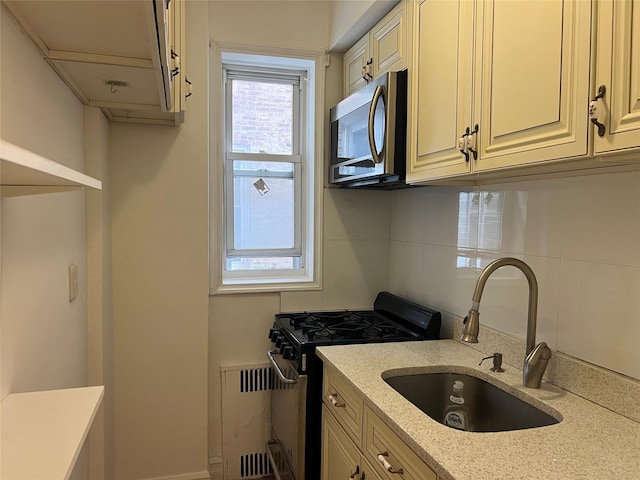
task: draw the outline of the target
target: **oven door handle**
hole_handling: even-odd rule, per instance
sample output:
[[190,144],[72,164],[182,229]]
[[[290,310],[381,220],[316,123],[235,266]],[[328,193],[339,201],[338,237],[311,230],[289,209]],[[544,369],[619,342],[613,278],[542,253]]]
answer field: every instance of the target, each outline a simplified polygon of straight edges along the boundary
[[277,463],[274,455],[271,448],[272,445],[279,445],[277,441],[273,440],[269,440],[265,445],[268,458],[272,468],[272,473],[276,480],[283,480],[277,467]]
[[285,376],[280,367],[277,363],[273,357],[273,354],[276,353],[276,350],[271,350],[267,352],[267,355],[278,376],[283,383],[288,384],[293,384],[297,383],[297,380],[288,378]]

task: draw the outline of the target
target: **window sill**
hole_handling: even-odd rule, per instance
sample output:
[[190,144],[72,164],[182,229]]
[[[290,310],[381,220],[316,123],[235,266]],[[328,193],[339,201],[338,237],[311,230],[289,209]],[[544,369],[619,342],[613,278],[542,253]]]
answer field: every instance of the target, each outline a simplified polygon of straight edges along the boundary
[[219,285],[210,289],[210,296],[228,294],[255,293],[267,293],[297,291],[314,291],[321,290],[322,286],[316,280],[311,282],[274,283],[243,283]]

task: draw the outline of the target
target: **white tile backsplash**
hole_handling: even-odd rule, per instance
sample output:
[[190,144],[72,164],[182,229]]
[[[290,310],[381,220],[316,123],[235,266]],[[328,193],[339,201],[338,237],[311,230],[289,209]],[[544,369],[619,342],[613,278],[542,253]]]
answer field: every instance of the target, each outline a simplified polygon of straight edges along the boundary
[[390,232],[391,240],[406,242],[422,243],[424,238],[425,211],[426,193],[430,189],[420,188],[416,188],[405,191],[403,195],[393,195],[391,199],[391,227]]
[[391,248],[389,265],[390,273],[390,277],[396,279],[396,283],[394,287],[394,293],[414,301],[420,300],[423,287],[423,275],[422,268],[407,267],[414,262],[421,265],[423,261],[423,243],[393,242],[393,244],[398,243],[397,248]]
[[573,178],[566,181],[558,207],[562,212],[562,258],[586,261],[640,267],[640,173],[634,172],[611,175],[597,175],[581,178]]
[[324,307],[329,309],[360,308],[371,308],[378,292],[388,288],[389,268],[389,240],[325,240],[323,264],[323,301]]
[[318,311],[323,309],[323,298],[321,290],[317,290],[313,291],[283,291],[280,295],[280,311],[285,312],[314,311]]
[[558,349],[568,354],[636,378],[640,378],[640,350],[637,345],[640,338],[640,268],[570,260],[563,260],[561,267],[561,277],[560,294],[563,300],[560,305],[559,316],[563,321],[559,323],[558,338]]
[[478,203],[473,192],[466,192],[454,187],[435,187],[426,189],[427,193],[423,207],[425,218],[424,243],[429,244],[465,248],[475,248],[477,244],[477,229],[473,227],[477,226]]
[[324,238],[331,240],[388,240],[391,211],[390,192],[365,190],[337,189],[333,188],[324,190]]
[[[528,317],[529,293],[528,282],[524,274],[514,267],[506,266],[495,271],[488,280],[485,286],[480,306],[480,320],[481,324],[490,326],[505,333],[525,338],[526,334]],[[504,253],[494,252],[482,252],[493,259],[503,256],[510,256],[518,258],[526,262],[535,273],[538,285],[537,320],[537,342],[544,341],[554,350],[557,344],[557,336],[558,286],[559,260],[554,258],[514,255],[508,252]],[[469,299],[473,293],[475,285],[471,287]],[[480,274],[481,270],[479,267],[476,273]],[[467,308],[471,306],[470,301]]]
[[[424,244],[423,249],[423,259],[422,263],[423,279],[422,286],[423,292],[422,299],[429,304],[463,317],[471,304],[471,300],[477,276],[475,268],[459,267],[459,262],[470,261],[475,263],[475,251],[463,251],[454,247]],[[408,266],[408,268],[419,268],[417,262]],[[393,278],[391,284],[394,285]]]
[[495,251],[516,254],[545,256],[559,258],[561,251],[561,239],[562,211],[553,205],[558,199],[558,194],[555,190],[538,186],[534,182],[500,185],[500,189],[487,189],[474,193],[479,195],[478,230],[478,247]]
[[[554,349],[635,378],[640,378],[640,271],[640,172],[625,173],[508,183],[471,188],[431,187],[415,190],[393,192],[391,215],[390,289],[459,317],[467,314],[478,274],[491,260],[506,256],[520,257],[531,266],[537,277],[539,288],[537,341],[544,340]],[[526,278],[514,267],[505,267],[493,274],[487,285],[480,307],[481,315],[480,341],[482,341],[482,324],[524,339],[526,333],[528,293]],[[416,231],[421,225],[425,229],[421,237]]]

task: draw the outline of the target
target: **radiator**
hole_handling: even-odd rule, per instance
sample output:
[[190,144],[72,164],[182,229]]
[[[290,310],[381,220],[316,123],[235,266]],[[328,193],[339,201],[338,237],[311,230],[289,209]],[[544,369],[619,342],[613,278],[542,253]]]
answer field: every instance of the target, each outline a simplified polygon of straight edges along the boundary
[[274,384],[273,372],[269,363],[256,365],[226,366],[221,367],[223,466],[224,480],[256,479],[271,475],[272,471],[264,445],[270,438],[270,392]]

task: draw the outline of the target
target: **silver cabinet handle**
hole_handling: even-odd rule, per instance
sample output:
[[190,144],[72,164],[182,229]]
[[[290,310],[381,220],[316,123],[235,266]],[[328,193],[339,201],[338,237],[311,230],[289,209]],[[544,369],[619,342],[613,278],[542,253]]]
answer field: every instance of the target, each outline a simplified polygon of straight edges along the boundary
[[273,357],[273,353],[277,353],[276,350],[271,350],[267,352],[267,355],[278,376],[283,383],[288,384],[294,384],[298,382],[294,379],[290,379],[285,376],[280,367],[277,363]]
[[396,469],[391,465],[387,459],[389,453],[385,451],[385,452],[378,454],[377,458],[379,462],[386,471],[393,474],[402,474],[404,473],[402,468],[398,469]]
[[331,394],[328,395],[329,400],[332,404],[334,407],[341,408],[345,408],[347,404],[343,403],[341,403],[337,400],[338,392]]

